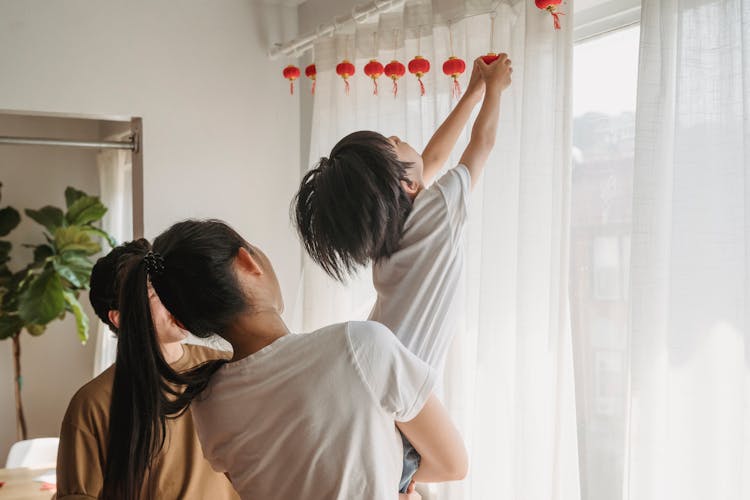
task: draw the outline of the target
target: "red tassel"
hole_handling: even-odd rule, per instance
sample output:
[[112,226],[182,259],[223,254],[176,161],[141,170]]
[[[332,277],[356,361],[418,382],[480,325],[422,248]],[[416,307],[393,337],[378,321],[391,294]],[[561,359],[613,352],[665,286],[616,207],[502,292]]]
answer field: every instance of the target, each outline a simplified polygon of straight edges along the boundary
[[294,93],[294,81],[292,80],[290,80],[290,95],[293,95]]
[[396,79],[393,79],[393,92],[394,98],[396,98],[398,90],[398,86],[397,81]]
[[421,96],[425,96],[425,87],[420,77],[418,80],[420,87],[420,92]]
[[378,84],[376,79],[373,79],[374,87],[373,95],[377,96],[378,94]]
[[345,94],[348,96],[350,93],[350,84],[348,80],[349,79],[345,79]]
[[554,29],[556,30],[560,30],[561,29],[561,25],[559,16],[564,15],[566,15],[564,13],[560,12],[557,11],[557,7],[555,5],[551,5],[546,8],[550,13],[553,18]]
[[453,96],[456,100],[460,99],[462,92],[461,88],[460,83],[457,78],[454,77],[453,88]]
[[313,80],[311,90],[311,94],[315,95],[316,84],[316,80]]

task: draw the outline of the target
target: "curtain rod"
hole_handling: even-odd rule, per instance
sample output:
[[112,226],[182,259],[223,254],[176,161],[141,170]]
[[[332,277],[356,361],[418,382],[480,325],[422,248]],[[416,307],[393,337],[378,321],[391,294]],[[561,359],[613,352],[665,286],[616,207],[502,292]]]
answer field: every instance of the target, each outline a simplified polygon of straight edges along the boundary
[[137,138],[133,134],[128,141],[123,142],[113,141],[83,141],[59,139],[23,137],[0,136],[0,144],[13,145],[27,145],[60,146],[86,148],[105,149],[121,149],[133,151],[137,151]]
[[[374,14],[379,14],[403,6],[406,0],[374,0],[374,1],[352,8],[352,15],[334,18],[333,22],[326,24],[321,24],[316,31],[307,34],[286,43],[276,43],[268,52],[270,59],[274,60],[280,57],[299,56],[312,48],[315,41],[325,36],[333,35],[338,27],[352,22],[361,23]],[[494,0],[489,9],[463,15],[449,21],[448,24],[481,15],[492,14],[497,10],[501,0]]]
[[353,22],[359,23],[364,21],[369,17],[373,15],[383,13],[396,8],[403,6],[405,0],[373,0],[373,1],[357,6],[353,8],[350,15],[334,18],[333,21],[327,24],[322,24],[314,31],[286,43],[277,43],[270,49],[268,54],[271,59],[275,59],[284,56],[298,55],[305,52],[310,49],[316,40],[325,36],[332,35],[338,27]]

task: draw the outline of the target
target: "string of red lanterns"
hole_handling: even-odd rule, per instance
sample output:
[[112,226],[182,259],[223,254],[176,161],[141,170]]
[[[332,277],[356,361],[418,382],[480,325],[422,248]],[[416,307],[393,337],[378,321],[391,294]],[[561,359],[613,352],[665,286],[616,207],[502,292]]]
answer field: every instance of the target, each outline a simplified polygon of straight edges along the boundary
[[[373,82],[373,95],[378,95],[378,80],[380,76],[385,75],[393,81],[393,95],[397,98],[398,90],[398,80],[405,75],[407,68],[395,58],[384,67],[378,60],[372,59],[365,65],[364,72]],[[450,55],[441,67],[444,74],[452,79],[452,96],[458,100],[462,94],[459,78],[466,70],[466,61],[454,55]],[[421,97],[427,93],[422,78],[431,68],[429,60],[418,54],[408,64],[408,71],[416,77],[419,83]],[[537,7],[541,10],[549,12],[553,19],[554,30],[561,30],[560,16],[565,15],[558,10],[564,0],[534,0]],[[349,78],[355,74],[356,70],[355,65],[345,58],[336,67],[336,73],[344,80],[346,96],[350,94],[350,85]],[[284,78],[290,82],[290,94],[294,94],[294,81],[299,78],[301,73],[299,68],[293,65],[288,65],[282,72]],[[317,70],[314,62],[305,68],[305,74],[312,82],[311,93],[315,94]],[[500,57],[497,53],[491,51],[481,57],[486,64],[490,64]],[[494,43],[494,23],[495,15],[491,15],[490,48]],[[453,34],[449,24],[450,44],[450,50],[453,54]],[[396,50],[395,46],[398,38],[396,33],[394,43],[394,57]]]

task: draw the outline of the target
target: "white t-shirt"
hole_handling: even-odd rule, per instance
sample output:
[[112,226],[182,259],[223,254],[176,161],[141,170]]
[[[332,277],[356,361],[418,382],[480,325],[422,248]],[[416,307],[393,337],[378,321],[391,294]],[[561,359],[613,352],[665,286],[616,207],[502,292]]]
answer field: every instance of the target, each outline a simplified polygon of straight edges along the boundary
[[402,443],[394,422],[411,420],[421,411],[434,385],[434,377],[429,366],[405,349],[387,328],[374,322],[351,322],[329,326],[307,335],[288,334],[248,357],[224,366],[212,377],[209,387],[192,405],[192,414],[205,456],[215,470],[229,473],[233,485],[244,499],[283,500],[298,499],[313,500],[396,499],[402,468]]
[[458,165],[417,195],[405,224],[399,250],[390,257],[373,265],[373,281],[378,297],[369,318],[388,326],[408,349],[433,367],[439,375],[442,371],[444,361],[455,332],[455,298],[463,267],[463,236],[468,214],[468,205],[471,183],[470,173],[464,165]]

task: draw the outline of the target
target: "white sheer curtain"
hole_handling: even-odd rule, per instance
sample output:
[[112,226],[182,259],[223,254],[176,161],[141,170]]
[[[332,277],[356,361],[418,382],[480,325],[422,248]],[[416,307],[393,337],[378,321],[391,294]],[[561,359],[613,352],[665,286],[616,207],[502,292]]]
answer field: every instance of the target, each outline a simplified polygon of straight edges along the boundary
[[624,498],[635,500],[687,499],[738,500],[750,497],[750,194],[750,0],[645,0],[643,4],[637,118],[631,281],[630,404]]
[[[102,150],[97,157],[100,185],[100,199],[108,209],[102,221],[102,227],[120,243],[131,240],[133,236],[132,219],[132,165],[130,152],[118,150]],[[115,362],[117,344],[117,340],[106,324],[98,320],[96,338],[96,349],[94,367],[94,377]]]
[[[473,196],[467,243],[466,276],[460,295],[463,307],[460,329],[449,357],[445,380],[445,401],[462,430],[470,450],[471,468],[467,481],[431,489],[429,497],[454,500],[499,498],[536,499],[575,499],[580,498],[571,343],[567,304],[569,215],[571,16],[566,16],[563,31],[553,31],[551,18],[531,2],[524,0],[495,4],[494,50],[509,52],[514,63],[514,83],[503,99],[497,147]],[[327,153],[339,138],[354,130],[367,129],[402,136],[419,150],[451,108],[451,82],[440,69],[450,54],[449,19],[455,54],[469,62],[490,49],[490,14],[481,14],[456,22],[461,14],[487,12],[492,4],[472,1],[461,7],[455,2],[407,2],[403,11],[390,13],[318,42],[314,48],[318,76],[313,115],[310,165]],[[367,271],[345,287],[335,284],[308,261],[304,267],[303,327],[308,331],[334,321],[366,318],[374,296]],[[428,95],[420,97],[416,79],[408,74],[399,81],[399,97],[393,98],[388,79],[380,78],[380,96],[372,96],[372,82],[362,74],[363,65],[375,56],[384,64],[395,58],[405,63],[419,52],[430,60],[433,68],[424,79]],[[358,67],[348,97],[333,67],[346,57]],[[469,135],[458,143],[452,163],[458,159]]]

